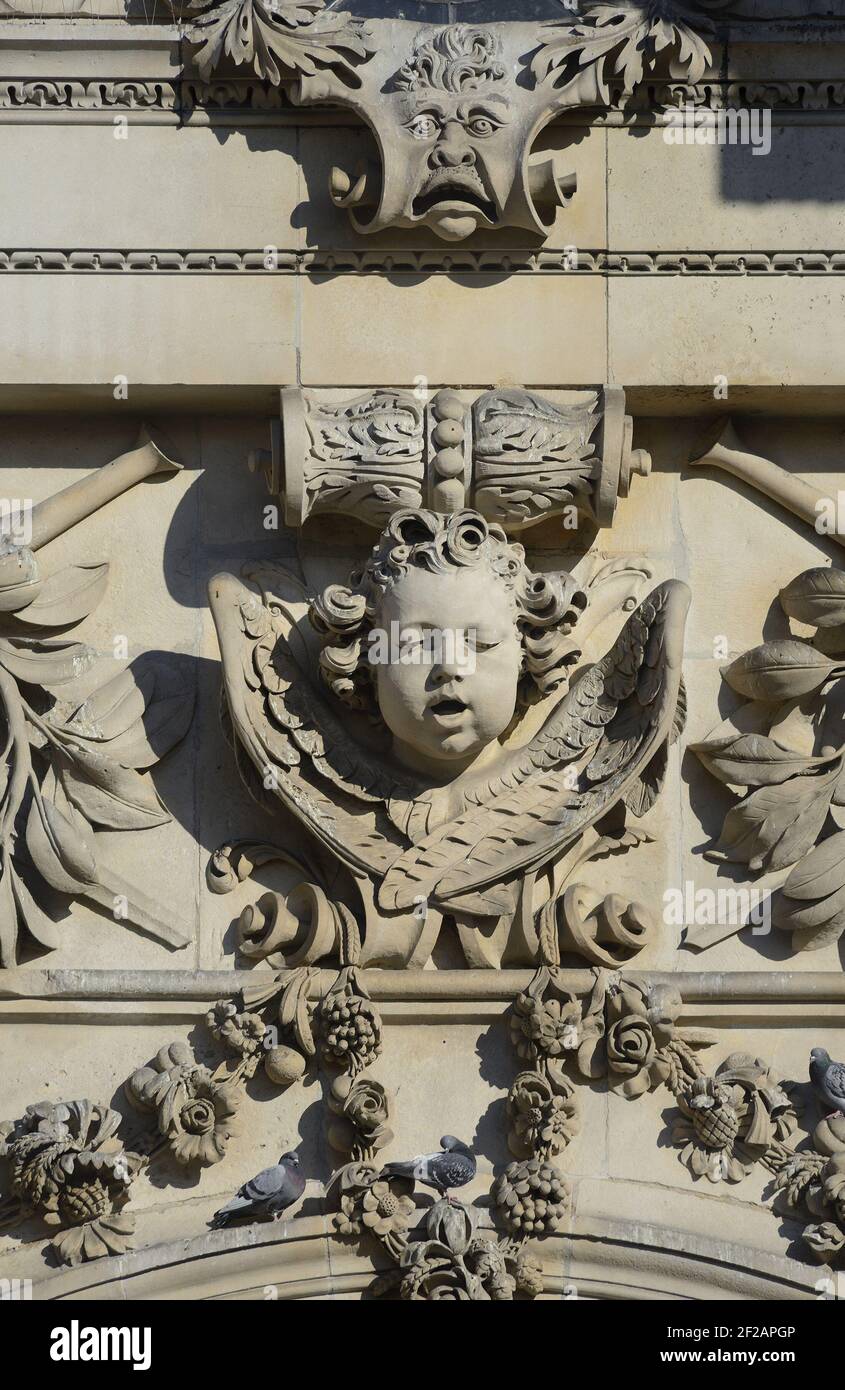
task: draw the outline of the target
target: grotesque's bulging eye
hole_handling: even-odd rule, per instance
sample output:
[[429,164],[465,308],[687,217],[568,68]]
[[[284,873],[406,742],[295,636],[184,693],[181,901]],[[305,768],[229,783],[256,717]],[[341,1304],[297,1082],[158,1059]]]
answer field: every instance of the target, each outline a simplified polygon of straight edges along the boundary
[[469,129],[472,134],[478,137],[485,137],[491,135],[497,127],[495,123],[489,118],[480,116],[472,119],[469,124]]
[[439,131],[439,127],[436,117],[428,112],[416,116],[408,123],[406,127],[415,139],[426,140],[435,138]]

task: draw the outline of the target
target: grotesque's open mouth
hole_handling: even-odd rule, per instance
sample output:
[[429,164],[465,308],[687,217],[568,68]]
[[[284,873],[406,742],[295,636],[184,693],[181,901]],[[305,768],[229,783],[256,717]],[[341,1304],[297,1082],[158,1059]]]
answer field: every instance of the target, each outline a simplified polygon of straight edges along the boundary
[[465,703],[459,699],[449,698],[443,698],[434,703],[431,707],[433,713],[441,717],[446,717],[452,715],[457,715],[463,713],[467,707]]
[[481,213],[488,222],[495,223],[497,215],[495,205],[487,196],[482,183],[475,170],[467,174],[448,170],[434,173],[426,182],[421,192],[415,198],[412,205],[413,215],[420,218],[435,207],[448,207],[453,210],[471,208]]

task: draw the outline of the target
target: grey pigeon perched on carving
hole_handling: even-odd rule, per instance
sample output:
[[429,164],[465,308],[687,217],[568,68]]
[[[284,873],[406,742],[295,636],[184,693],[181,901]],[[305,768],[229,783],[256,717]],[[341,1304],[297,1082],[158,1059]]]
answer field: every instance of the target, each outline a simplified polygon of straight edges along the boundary
[[817,1091],[831,1109],[830,1114],[840,1113],[845,1115],[845,1065],[832,1061],[827,1051],[820,1048],[813,1048],[810,1055],[810,1078]]
[[299,1157],[294,1151],[283,1155],[278,1164],[264,1169],[244,1184],[230,1202],[216,1212],[208,1224],[214,1229],[224,1228],[234,1220],[270,1218],[276,1220],[302,1195],[306,1184],[305,1178],[299,1170]]
[[474,1178],[476,1171],[476,1160],[466,1144],[453,1136],[447,1135],[440,1138],[441,1152],[419,1155],[410,1160],[389,1163],[382,1170],[382,1175],[413,1179],[442,1193],[447,1193],[451,1189],[464,1186]]

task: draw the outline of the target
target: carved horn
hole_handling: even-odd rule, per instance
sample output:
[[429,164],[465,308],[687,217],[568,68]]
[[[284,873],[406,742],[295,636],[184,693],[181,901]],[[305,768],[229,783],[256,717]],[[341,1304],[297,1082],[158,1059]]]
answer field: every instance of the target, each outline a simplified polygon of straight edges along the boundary
[[[717,437],[700,453],[701,443],[694,449],[688,462],[689,467],[711,466],[722,469],[783,506],[794,514],[812,525],[814,529],[824,506],[831,501],[822,492],[764,457],[746,451],[729,417],[720,427]],[[845,537],[832,532],[830,537],[845,547]]]
[[34,507],[32,514],[32,537],[29,548],[37,550],[139,482],[156,473],[179,471],[182,465],[166,456],[151,438],[146,428],[142,426],[135,449],[123,454]]

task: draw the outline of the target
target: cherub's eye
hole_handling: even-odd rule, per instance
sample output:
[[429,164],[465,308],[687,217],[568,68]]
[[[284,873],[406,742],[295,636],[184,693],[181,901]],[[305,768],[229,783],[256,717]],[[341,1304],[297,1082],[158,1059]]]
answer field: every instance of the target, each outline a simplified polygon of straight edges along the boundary
[[468,128],[470,133],[478,137],[485,137],[491,135],[498,127],[498,123],[493,121],[490,117],[484,116],[476,116],[470,120]]
[[415,139],[426,140],[435,138],[439,130],[439,125],[435,116],[429,113],[423,113],[416,116],[408,123],[406,127]]

